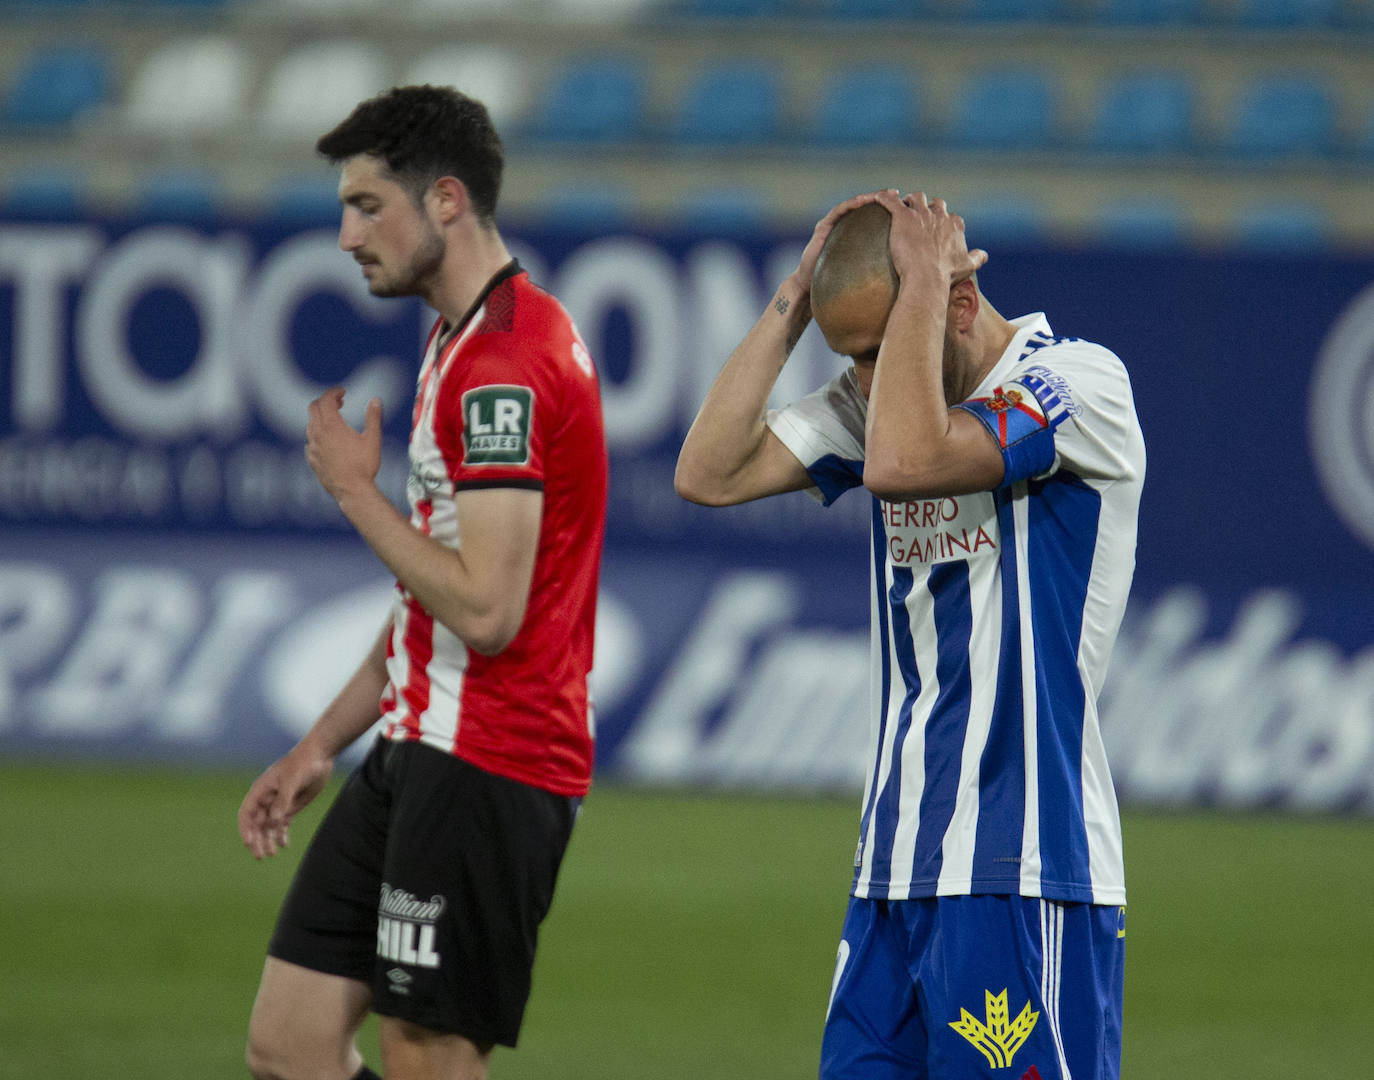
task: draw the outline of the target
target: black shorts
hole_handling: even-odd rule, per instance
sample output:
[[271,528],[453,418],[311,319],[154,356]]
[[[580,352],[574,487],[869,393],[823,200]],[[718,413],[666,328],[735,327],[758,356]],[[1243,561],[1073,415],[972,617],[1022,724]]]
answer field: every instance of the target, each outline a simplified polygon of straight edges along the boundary
[[325,816],[298,868],[267,951],[275,957],[310,969],[367,982],[373,990],[373,1010],[435,1030],[459,1034],[481,1044],[515,1045],[529,992],[538,928],[547,913],[580,800],[558,795],[489,773],[441,751],[416,743],[397,743],[379,738]]

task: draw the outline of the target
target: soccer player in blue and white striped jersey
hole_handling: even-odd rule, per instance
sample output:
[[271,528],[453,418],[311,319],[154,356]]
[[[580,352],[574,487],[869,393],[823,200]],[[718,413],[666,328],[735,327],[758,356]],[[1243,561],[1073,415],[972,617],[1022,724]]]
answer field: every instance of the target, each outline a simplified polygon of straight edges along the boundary
[[[821,220],[797,268],[721,371],[683,445],[675,480],[680,495],[719,506],[804,489],[827,505],[851,487],[866,487],[873,501],[871,734],[856,867],[823,1040],[823,1080],[1006,1076],[1032,1080],[1117,1080],[1120,1060],[1125,896],[1119,817],[1095,709],[1131,580],[1145,452],[1126,369],[1101,345],[1055,335],[1042,313],[1006,320],[982,295],[975,274],[988,256],[966,248],[962,221],[937,200],[885,191],[849,199]],[[824,388],[779,411],[765,406],[775,378],[813,314],[829,345],[854,364]]]

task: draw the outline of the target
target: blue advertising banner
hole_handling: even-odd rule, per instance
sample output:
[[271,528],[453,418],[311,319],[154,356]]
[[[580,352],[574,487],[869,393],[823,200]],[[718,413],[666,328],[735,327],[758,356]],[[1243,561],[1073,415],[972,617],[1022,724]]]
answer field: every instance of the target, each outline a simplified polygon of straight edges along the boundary
[[[195,227],[116,220],[0,225],[0,754],[130,756],[261,765],[290,746],[351,671],[386,615],[392,583],[315,482],[301,454],[306,403],[328,386],[344,384],[355,423],[367,398],[381,396],[387,419],[383,488],[402,500],[408,406],[428,314],[418,302],[374,299],[330,231],[288,232],[255,222],[209,222]],[[979,277],[988,300],[1009,317],[1043,309],[1057,332],[1097,340],[1120,354],[1130,370],[1150,454],[1135,589],[1101,705],[1116,777],[1125,801],[1374,810],[1374,260],[1052,250],[997,252]],[[608,779],[798,790],[856,790],[862,779],[867,697],[867,500],[853,492],[826,511],[801,494],[718,511],[680,501],[670,484],[677,448],[712,378],[797,259],[804,236],[592,235],[507,231],[519,259],[572,311],[602,372],[612,483],[595,679],[600,771]],[[782,373],[775,399],[791,400],[829,379],[841,364],[812,329]]]

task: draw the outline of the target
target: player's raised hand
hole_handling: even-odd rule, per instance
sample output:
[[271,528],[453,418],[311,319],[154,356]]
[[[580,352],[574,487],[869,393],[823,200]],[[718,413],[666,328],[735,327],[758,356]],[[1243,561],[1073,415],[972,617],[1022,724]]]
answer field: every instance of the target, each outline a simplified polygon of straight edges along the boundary
[[373,484],[380,468],[381,454],[381,401],[375,397],[368,402],[362,431],[355,430],[340,414],[346,391],[341,387],[335,387],[326,392],[310,404],[306,432],[307,440],[305,450],[307,460],[322,486],[337,499],[349,491]]
[[239,809],[237,822],[240,838],[256,859],[273,856],[289,843],[289,826],[295,815],[320,793],[332,772],[332,759],[308,755],[298,746],[267,769],[252,784]]
[[943,199],[929,199],[919,191],[899,198],[894,192],[878,192],[877,199],[893,214],[889,242],[894,268],[902,280],[928,274],[945,289],[970,277],[987,262],[988,253],[981,249],[968,250],[966,243],[963,218],[949,212]]
[[[833,207],[817,224],[803,252],[793,278],[804,291],[809,292],[816,265],[823,247],[836,221],[846,213],[858,207],[879,200],[880,192],[870,192],[854,196]],[[895,199],[899,193],[894,188],[887,192]]]

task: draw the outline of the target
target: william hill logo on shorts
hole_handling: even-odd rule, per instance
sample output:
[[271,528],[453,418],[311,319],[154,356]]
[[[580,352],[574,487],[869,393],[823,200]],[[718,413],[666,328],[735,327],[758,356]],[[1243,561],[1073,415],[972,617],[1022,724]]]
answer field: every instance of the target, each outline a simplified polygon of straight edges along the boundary
[[476,388],[465,393],[462,399],[464,422],[463,436],[465,449],[464,464],[469,466],[494,464],[523,465],[528,463],[530,455],[529,438],[534,400],[533,391],[526,386],[490,385]]
[[382,883],[377,936],[377,955],[383,959],[424,968],[439,968],[440,956],[435,949],[436,932],[435,923],[446,909],[446,898],[437,894],[428,900],[420,900],[410,893]]

